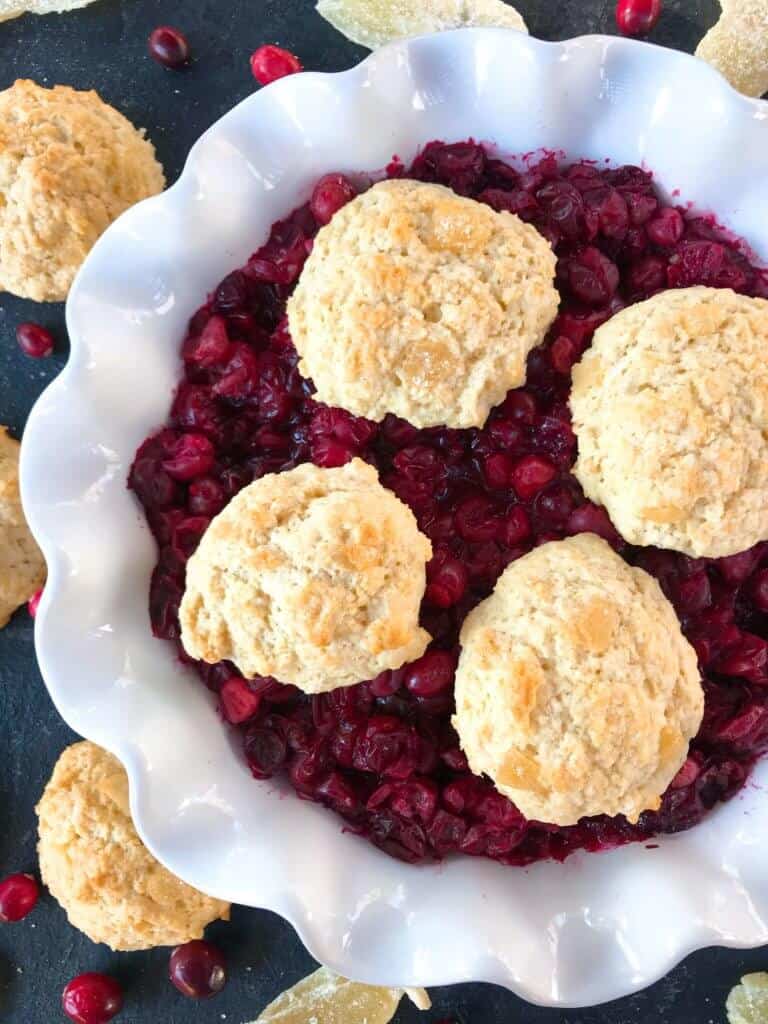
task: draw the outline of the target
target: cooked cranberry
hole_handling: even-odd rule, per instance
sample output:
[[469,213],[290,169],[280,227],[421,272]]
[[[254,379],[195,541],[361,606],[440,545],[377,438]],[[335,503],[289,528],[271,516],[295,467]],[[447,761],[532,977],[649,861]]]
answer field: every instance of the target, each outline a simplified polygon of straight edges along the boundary
[[276,732],[260,726],[253,726],[246,732],[244,740],[244,748],[245,756],[251,771],[255,778],[262,779],[271,778],[278,769],[284,763],[287,753],[287,747],[285,738]]
[[423,697],[432,697],[444,691],[452,684],[456,666],[456,661],[453,655],[444,651],[433,650],[428,652],[409,666],[405,678],[405,685],[409,692],[416,696]]
[[621,32],[626,35],[635,36],[648,34],[656,25],[662,12],[662,0],[618,0],[616,8],[616,17],[618,26]]
[[223,486],[213,478],[202,476],[190,484],[188,495],[188,503],[190,512],[194,515],[212,518],[223,508],[226,502],[226,495]]
[[529,500],[537,494],[553,479],[556,474],[555,468],[550,461],[535,455],[530,455],[521,459],[516,463],[512,475],[512,484],[518,497],[523,500]]
[[585,532],[594,533],[614,545],[621,543],[621,538],[611,522],[605,510],[601,507],[588,503],[574,510],[569,517],[567,525],[568,532],[574,534]]
[[29,914],[36,904],[39,892],[37,883],[31,875],[19,873],[7,877],[0,884],[0,922],[7,923],[20,921]]
[[632,264],[629,269],[627,276],[627,282],[628,290],[631,295],[644,298],[665,287],[667,278],[667,262],[659,257],[651,255],[643,257]]
[[755,575],[752,581],[751,588],[752,598],[759,609],[764,612],[768,612],[768,568]]
[[121,1011],[123,1004],[123,995],[121,987],[115,979],[99,973],[85,973],[75,978],[67,984],[62,993],[62,1009],[66,1016],[76,1024],[106,1024]]
[[216,315],[210,318],[199,335],[190,337],[185,343],[183,350],[184,358],[188,361],[207,368],[226,362],[231,350],[231,346],[224,317]]
[[429,567],[426,595],[427,600],[441,608],[447,608],[456,605],[464,595],[467,587],[467,572],[463,563],[455,558],[445,557],[441,559],[435,559],[434,564]]
[[[310,461],[339,466],[357,455],[376,466],[382,483],[410,506],[434,547],[419,621],[435,642],[420,660],[357,685],[314,698],[271,678],[243,680],[233,664],[194,665],[206,686],[217,694],[222,714],[241,730],[245,759],[257,780],[283,773],[299,795],[336,810],[357,831],[392,855],[411,862],[457,853],[519,864],[598,849],[689,827],[741,786],[752,763],[768,746],[768,543],[724,559],[706,560],[625,544],[603,509],[586,500],[572,472],[577,448],[568,406],[571,373],[599,326],[623,308],[663,287],[709,284],[768,297],[768,275],[751,266],[740,245],[710,217],[693,216],[663,203],[649,171],[631,165],[613,169],[589,161],[562,168],[553,153],[519,171],[470,142],[426,145],[408,173],[529,218],[557,250],[561,308],[545,340],[528,355],[525,387],[508,393],[481,429],[419,428],[390,414],[379,424],[317,402],[311,382],[302,377],[284,311],[318,229],[354,192],[338,174],[318,184],[316,198],[279,221],[246,266],[225,276],[191,320],[183,348],[184,376],[172,405],[170,424],[140,446],[129,482],[143,506],[160,551],[150,587],[150,617],[155,634],[174,640],[181,660],[191,663],[180,644],[179,610],[187,561],[214,515],[251,480]],[[646,812],[637,824],[602,817],[564,829],[529,823],[488,782],[472,775],[450,720],[454,710],[453,677],[461,627],[468,612],[493,589],[502,570],[532,546],[583,531],[603,536],[623,557],[654,575],[673,604],[699,660],[705,692],[705,716],[686,762],[656,812]],[[193,459],[178,478],[178,456]],[[390,171],[402,177],[407,169],[400,163]],[[205,440],[188,446],[188,435]]]
[[457,508],[455,519],[456,528],[460,536],[467,541],[483,541],[493,539],[498,529],[498,521],[493,504],[489,499],[480,496],[466,498]]
[[568,283],[575,298],[588,305],[606,305],[615,295],[619,282],[619,271],[615,264],[597,248],[589,246],[570,259],[567,266]]
[[174,445],[169,457],[162,462],[163,469],[174,479],[181,481],[188,481],[205,474],[211,469],[215,456],[214,448],[210,440],[203,435],[183,434]]
[[41,599],[43,594],[43,589],[41,588],[30,598],[27,605],[29,614],[32,618],[36,617]]
[[665,248],[673,248],[683,236],[685,224],[682,214],[677,210],[671,207],[666,207],[661,209],[655,217],[647,224],[646,229],[649,240],[657,246]]
[[25,322],[18,325],[16,329],[17,342],[24,353],[33,358],[45,358],[52,354],[54,347],[54,340],[52,334],[46,328],[31,322]]
[[485,459],[483,465],[484,477],[489,488],[496,489],[507,488],[510,484],[515,463],[515,459],[510,455],[503,452],[488,455]]
[[196,999],[206,999],[216,995],[224,988],[226,981],[226,962],[220,950],[210,943],[200,940],[193,940],[175,948],[170,956],[169,965],[169,977],[174,986],[186,997]]
[[256,715],[261,701],[261,696],[250,687],[247,681],[238,676],[233,676],[223,683],[219,692],[223,712],[228,721],[234,724],[243,723]]
[[190,49],[187,38],[179,29],[169,26],[160,26],[150,34],[148,42],[149,53],[155,60],[167,68],[178,69],[189,63]]
[[276,80],[303,71],[302,64],[295,55],[284,49],[273,45],[263,45],[251,55],[250,62],[253,77],[262,85],[267,85]]
[[339,210],[356,196],[356,190],[353,184],[342,174],[328,174],[319,181],[313,191],[310,205],[313,215],[320,225],[327,225],[334,215]]

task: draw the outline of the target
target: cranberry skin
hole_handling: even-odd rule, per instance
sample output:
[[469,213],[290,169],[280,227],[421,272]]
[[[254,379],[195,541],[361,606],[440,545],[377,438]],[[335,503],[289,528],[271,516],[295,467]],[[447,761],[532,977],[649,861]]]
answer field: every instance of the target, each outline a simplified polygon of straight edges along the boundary
[[638,36],[647,34],[655,27],[660,17],[663,5],[661,0],[618,0],[616,8],[616,18],[619,29],[623,34],[630,36]]
[[279,79],[302,71],[303,67],[298,58],[287,50],[273,45],[264,45],[256,50],[251,56],[250,61],[251,70],[254,77],[261,85],[267,85]]
[[190,48],[187,38],[179,29],[166,25],[157,27],[150,35],[148,41],[148,49],[151,57],[166,68],[171,69],[178,69],[188,64],[190,57]]
[[43,594],[43,588],[41,588],[32,596],[28,602],[28,612],[32,619],[36,617]]
[[123,1006],[123,994],[120,985],[111,977],[93,972],[78,976],[68,983],[62,994],[62,1009],[66,1016],[76,1024],[106,1024],[119,1013]]
[[456,665],[454,655],[444,651],[429,651],[419,659],[411,664],[407,671],[405,678],[405,686],[412,695],[419,697],[433,697],[449,688],[453,682]]
[[19,873],[7,877],[0,884],[0,922],[5,923],[18,922],[27,916],[35,906],[38,899],[39,889],[36,880],[29,874]]
[[195,940],[179,946],[172,952],[169,963],[169,977],[174,986],[186,997],[194,999],[206,999],[216,995],[222,990],[226,982],[226,962],[222,953],[216,946],[201,940]]
[[343,174],[328,174],[319,181],[314,189],[310,203],[310,208],[314,217],[320,225],[327,225],[338,211],[355,197],[357,193],[353,184]]
[[24,353],[33,358],[46,358],[52,354],[54,347],[54,340],[52,335],[46,328],[31,322],[25,322],[18,325],[16,332],[17,342]]

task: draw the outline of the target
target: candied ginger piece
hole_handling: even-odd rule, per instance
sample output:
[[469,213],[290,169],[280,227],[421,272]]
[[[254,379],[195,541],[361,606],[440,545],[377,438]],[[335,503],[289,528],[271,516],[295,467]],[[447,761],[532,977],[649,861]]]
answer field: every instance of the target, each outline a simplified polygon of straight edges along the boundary
[[722,15],[719,21],[707,34],[698,46],[696,54],[720,71],[737,90],[749,96],[760,97],[768,90],[768,0],[721,0]]
[[499,0],[318,0],[317,11],[339,31],[352,41],[368,48],[373,49],[400,38],[462,27],[505,27],[527,32],[524,20],[515,8]]
[[349,981],[326,968],[321,968],[283,993],[266,1008],[252,1024],[390,1024],[402,997],[406,992],[420,1009],[429,1009],[431,1003],[424,989],[393,989],[366,985]]

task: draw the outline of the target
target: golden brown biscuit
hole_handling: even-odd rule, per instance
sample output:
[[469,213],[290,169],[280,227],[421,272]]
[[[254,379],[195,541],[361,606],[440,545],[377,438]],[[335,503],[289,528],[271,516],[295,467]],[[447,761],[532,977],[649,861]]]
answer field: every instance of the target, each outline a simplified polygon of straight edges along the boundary
[[0,427],[0,628],[5,626],[16,609],[31,598],[44,584],[46,576],[45,561],[30,532],[23,513],[19,491],[18,466],[20,445],[9,436],[5,427]]
[[0,23],[27,13],[42,15],[50,13],[62,13],[81,8],[94,1],[92,0],[0,0]]
[[492,595],[469,614],[461,630],[462,651],[456,675],[456,728],[473,772],[486,773],[528,818],[567,827],[585,816],[624,814],[634,822],[643,810],[659,808],[660,798],[687,757],[688,743],[698,730],[703,715],[703,694],[694,650],[683,635],[673,609],[653,577],[626,564],[605,541],[590,533],[546,544],[508,566]]
[[431,638],[418,624],[419,607],[426,585],[425,564],[431,556],[431,544],[419,531],[411,510],[379,484],[375,469],[357,458],[339,469],[321,469],[309,464],[284,473],[265,476],[241,491],[210,525],[187,567],[186,589],[180,611],[183,646],[192,657],[213,663],[231,659],[245,676],[271,676],[311,693],[352,685],[418,658]]
[[542,339],[558,310],[558,294],[554,287],[555,257],[548,242],[535,229],[512,214],[495,210],[443,187],[406,180],[381,182],[343,207],[319,233],[288,307],[291,334],[302,359],[300,370],[313,380],[320,400],[378,421],[391,412],[421,427],[443,424],[456,427],[482,426],[491,408],[525,380],[526,356]]
[[616,528],[628,542],[674,549],[693,556],[720,557],[744,551],[768,535],[768,301],[710,288],[666,291],[645,302],[627,308],[598,329],[591,348],[574,369],[571,408],[580,451],[574,471],[589,498],[605,506]]
[[500,0],[385,0],[318,0],[317,11],[335,27],[352,41],[372,49],[379,47],[392,40],[463,27],[502,27],[527,32],[524,20],[515,8]]
[[117,759],[91,742],[78,742],[62,752],[36,810],[39,817],[39,857],[42,880],[67,913],[70,923],[96,942],[103,942],[115,950],[136,950],[175,945],[201,938],[206,925],[219,918],[229,919],[229,904],[206,896],[175,877],[152,857],[137,835],[130,816],[127,775]]
[[0,94],[0,289],[40,301],[64,300],[75,274],[98,237],[123,212],[138,201],[162,191],[165,181],[152,144],[119,112],[103,102],[95,92],[81,92],[62,85],[47,89],[27,80],[19,80]]
[[768,90],[768,0],[721,0],[722,15],[719,21],[705,36],[696,50],[696,54],[719,70],[737,90],[749,96],[760,97]]

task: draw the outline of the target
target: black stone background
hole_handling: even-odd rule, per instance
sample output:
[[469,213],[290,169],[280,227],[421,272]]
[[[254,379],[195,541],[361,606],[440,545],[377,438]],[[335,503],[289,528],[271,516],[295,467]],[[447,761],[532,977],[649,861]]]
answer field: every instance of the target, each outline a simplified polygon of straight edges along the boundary
[[[250,52],[264,42],[280,43],[298,54],[308,69],[335,71],[349,67],[366,55],[318,17],[312,0],[100,0],[88,8],[61,16],[26,17],[0,24],[0,90],[20,76],[46,84],[65,83],[81,89],[93,88],[150,133],[171,182],[177,177],[190,146],[209,125],[254,89],[248,62]],[[229,985],[215,1000],[200,1004],[184,1000],[166,980],[167,950],[116,955],[70,928],[61,909],[46,894],[25,923],[0,926],[0,1024],[52,1024],[63,1019],[59,1007],[60,990],[71,977],[88,969],[112,972],[126,987],[126,1006],[119,1020],[125,1024],[240,1023],[254,1020],[267,1002],[314,967],[289,925],[270,913],[235,907],[231,923],[212,926],[208,935],[225,949],[230,965]],[[725,1024],[725,994],[744,972],[768,968],[768,951],[705,950],[689,958],[660,983],[633,997],[590,1010],[560,1011],[531,1007],[502,989],[478,984],[433,990],[434,1011],[422,1015],[403,1002],[397,1024],[429,1023],[448,1017],[464,1024]],[[76,738],[55,713],[35,663],[31,620],[23,609],[0,635],[0,877],[17,870],[35,871],[35,803],[61,749]],[[66,361],[67,347],[62,305],[39,305],[0,294],[0,420],[19,436],[33,402]],[[548,39],[615,30],[612,0],[517,0],[533,34]],[[652,38],[658,43],[690,51],[717,16],[717,0],[666,0],[666,11]],[[178,73],[166,71],[146,56],[146,39],[152,28],[167,22],[185,29],[195,53],[191,69]],[[14,338],[15,324],[31,318],[53,329],[58,344],[54,358],[38,362],[21,355]]]

